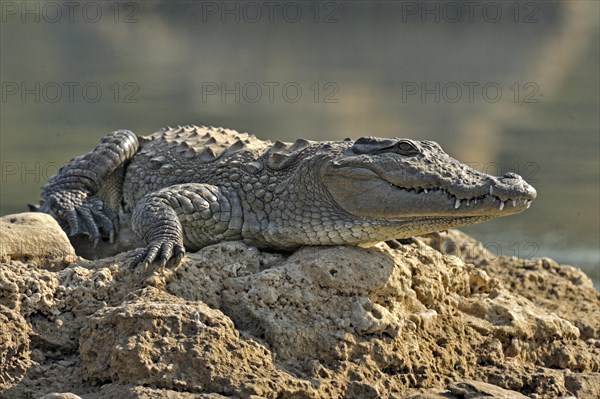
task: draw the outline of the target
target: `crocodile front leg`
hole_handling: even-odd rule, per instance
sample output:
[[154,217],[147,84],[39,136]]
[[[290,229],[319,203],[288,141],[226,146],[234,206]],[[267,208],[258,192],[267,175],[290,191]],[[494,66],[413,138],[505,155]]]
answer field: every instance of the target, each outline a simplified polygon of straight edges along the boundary
[[[104,136],[99,144],[90,152],[74,159],[59,170],[42,189],[42,197],[43,203],[39,210],[50,214],[57,219],[63,228],[68,229],[69,235],[86,234],[96,245],[99,240],[101,234],[109,234],[112,243],[117,232],[118,220],[116,208],[121,201],[121,187],[111,187],[122,184],[123,165],[135,155],[139,147],[138,137],[133,132],[126,130],[119,130]],[[111,203],[112,207],[106,204]]]
[[158,259],[162,267],[173,257],[175,265],[179,263],[185,253],[185,248],[195,250],[207,245],[227,240],[241,239],[242,217],[242,212],[238,196],[234,193],[213,185],[196,183],[190,183],[171,186],[145,196],[137,205],[133,211],[132,218],[132,228],[137,235],[148,243],[146,249],[134,260],[135,264],[142,262],[146,266]]

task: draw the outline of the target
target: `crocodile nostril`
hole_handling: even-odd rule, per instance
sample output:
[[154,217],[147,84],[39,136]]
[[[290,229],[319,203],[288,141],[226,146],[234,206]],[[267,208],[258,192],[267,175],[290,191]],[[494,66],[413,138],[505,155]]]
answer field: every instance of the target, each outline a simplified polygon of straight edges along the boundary
[[513,172],[508,172],[503,175],[503,178],[518,179],[522,180],[523,178],[519,175]]

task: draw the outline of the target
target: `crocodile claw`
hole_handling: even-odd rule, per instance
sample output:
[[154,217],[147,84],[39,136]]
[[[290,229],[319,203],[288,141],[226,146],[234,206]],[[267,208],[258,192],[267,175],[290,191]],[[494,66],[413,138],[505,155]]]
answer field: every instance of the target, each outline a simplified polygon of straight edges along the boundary
[[61,225],[68,224],[69,236],[82,235],[88,235],[95,248],[103,236],[108,236],[112,244],[118,232],[118,215],[112,210],[105,206],[101,199],[94,197],[88,197],[86,193],[82,191],[59,191],[52,194],[47,202],[43,206],[43,211],[48,211],[58,220]]
[[133,267],[141,263],[144,268],[146,268],[155,261],[159,262],[160,267],[162,268],[166,266],[167,262],[172,261],[173,265],[176,266],[180,264],[185,254],[185,249],[182,243],[166,238],[164,239],[160,239],[153,242],[145,248],[145,250],[135,257],[132,263]]

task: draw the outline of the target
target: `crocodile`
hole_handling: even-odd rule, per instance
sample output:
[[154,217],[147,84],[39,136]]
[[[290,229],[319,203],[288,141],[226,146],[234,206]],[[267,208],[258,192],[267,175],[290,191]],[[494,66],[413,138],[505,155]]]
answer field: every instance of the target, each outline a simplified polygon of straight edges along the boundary
[[128,130],[117,130],[105,136],[91,152],[73,159],[59,170],[42,189],[41,211],[53,215],[69,235],[87,235],[95,245],[101,239],[113,241],[117,235],[119,212],[131,213],[131,229],[147,244],[134,261],[139,264],[180,262],[186,252],[225,240],[240,240],[259,248],[286,250],[313,245],[348,245],[369,246],[381,241],[409,238],[525,211],[536,197],[536,191],[521,176],[510,172],[498,177],[480,172],[447,155],[437,143],[400,138],[363,137],[338,141],[313,141],[299,139],[292,143],[263,141],[250,134],[222,128],[188,125],[163,128],[149,136],[139,136]]

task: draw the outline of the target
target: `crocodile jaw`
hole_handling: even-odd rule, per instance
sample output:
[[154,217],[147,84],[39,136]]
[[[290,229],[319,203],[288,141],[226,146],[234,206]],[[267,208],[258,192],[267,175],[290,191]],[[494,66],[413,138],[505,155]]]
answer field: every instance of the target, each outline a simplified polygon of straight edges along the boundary
[[327,166],[322,175],[322,181],[336,203],[346,212],[359,217],[401,221],[406,222],[411,219],[438,220],[448,224],[455,218],[457,223],[449,227],[474,223],[494,218],[518,213],[527,209],[536,197],[536,191],[518,175],[510,173],[502,177],[494,177],[474,171],[471,180],[479,182],[465,187],[458,183],[461,179],[455,178],[456,185],[446,184],[447,179],[425,177],[422,182],[411,181],[411,187],[406,187],[406,176],[402,176],[402,171],[375,170],[371,167],[362,167],[355,164],[341,165]]

